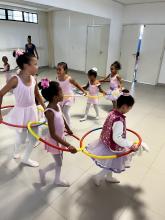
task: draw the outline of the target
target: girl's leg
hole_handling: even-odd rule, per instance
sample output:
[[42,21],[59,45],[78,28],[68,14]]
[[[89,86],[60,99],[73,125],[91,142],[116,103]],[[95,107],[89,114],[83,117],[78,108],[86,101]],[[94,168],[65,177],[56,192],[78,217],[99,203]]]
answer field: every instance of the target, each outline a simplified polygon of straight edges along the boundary
[[[32,135],[28,134],[29,142],[26,147],[24,155],[23,160],[22,162],[27,165],[34,167],[38,167],[39,165],[40,164],[36,161],[31,160],[30,157],[31,154],[36,142],[36,140]],[[35,132],[38,133],[38,128],[36,128],[38,127],[34,128]]]
[[113,172],[111,171],[109,171],[106,176],[106,181],[112,183],[120,183],[120,181],[113,177]]
[[96,113],[96,119],[99,119],[99,111],[98,104],[95,104],[93,105]]
[[105,169],[102,169],[99,173],[95,175],[94,180],[96,186],[100,186],[102,181],[102,179],[103,181],[105,177],[109,171]]
[[82,121],[86,121],[87,119],[87,115],[88,117],[89,110],[91,106],[91,103],[87,103],[84,117],[81,119],[80,118],[81,123]]
[[14,156],[13,154],[14,159],[16,159],[20,158],[19,149],[20,149],[20,145],[25,144],[25,143],[27,136],[28,132],[27,134],[27,129],[23,129],[22,132],[18,132],[17,130],[16,135],[16,142],[14,148]]
[[59,186],[68,187],[70,186],[70,184],[64,180],[61,179],[61,171],[62,165],[63,155],[59,154],[61,155],[53,155],[54,158],[56,163],[55,164],[55,179],[54,181],[55,185]]
[[69,111],[71,107],[66,105],[65,105],[62,107],[62,111],[68,125],[69,127],[70,125],[70,115]]

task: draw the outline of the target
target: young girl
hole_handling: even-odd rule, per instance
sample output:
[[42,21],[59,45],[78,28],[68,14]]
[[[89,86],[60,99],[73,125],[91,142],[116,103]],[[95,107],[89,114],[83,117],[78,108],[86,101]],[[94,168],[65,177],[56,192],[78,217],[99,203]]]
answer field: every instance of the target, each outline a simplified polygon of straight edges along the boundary
[[7,56],[3,56],[2,59],[3,64],[3,68],[1,68],[2,70],[1,71],[5,73],[6,81],[7,83],[8,81],[9,80],[11,76],[9,70],[10,72],[10,63],[9,65]]
[[[94,143],[89,145],[88,150],[91,153],[102,156],[108,156],[121,153],[127,151],[132,148],[133,152],[137,150],[137,145],[134,144],[126,138],[126,123],[124,114],[125,114],[130,111],[134,104],[134,98],[130,95],[128,90],[123,90],[122,94],[121,95],[117,100],[117,109],[112,111],[107,118],[104,124],[99,140],[98,140]],[[124,156],[116,159],[102,160],[98,159],[94,159],[96,165],[102,168],[102,171],[96,175],[94,179],[97,186],[99,186],[106,175],[106,179],[108,182],[115,183],[119,183],[119,181],[111,176],[113,172],[118,173],[124,172],[126,168],[130,166],[130,162],[132,155],[127,155],[129,156]]]
[[68,72],[68,67],[66,63],[62,62],[57,64],[57,81],[59,82],[60,86],[62,89],[64,95],[64,99],[60,104],[61,108],[67,123],[70,127],[70,116],[69,111],[71,107],[74,102],[74,98],[73,87],[74,86],[80,90],[86,95],[87,94],[83,88],[73,79],[69,76],[67,72]]
[[[47,79],[43,79],[39,85],[41,92],[43,96],[49,103],[45,112],[45,116],[46,116],[48,122],[48,126],[49,130],[47,140],[52,144],[58,146],[65,146],[65,147],[70,149],[72,153],[76,153],[78,151],[73,147],[69,144],[69,143],[65,141],[64,129],[66,128],[67,132],[72,135],[72,132],[67,124],[64,119],[61,111],[59,103],[64,100],[63,99],[63,95],[62,90],[58,82],[51,81],[51,82]],[[45,169],[39,170],[40,178],[41,178],[41,182],[44,186],[46,183],[45,176],[48,171],[55,170],[55,179],[54,181],[55,185],[66,187],[70,185],[65,181],[60,178],[62,163],[63,156],[61,151],[46,145],[45,147],[46,151],[51,153],[53,157],[55,162],[48,165]]]
[[110,69],[111,73],[105,78],[99,81],[102,82],[103,82],[107,80],[110,80],[109,89],[107,92],[108,96],[107,94],[107,99],[111,100],[113,104],[113,108],[116,108],[116,101],[120,94],[121,88],[122,90],[122,82],[121,77],[120,77],[118,72],[121,68],[121,64],[117,61],[116,61],[111,65]]
[[[38,121],[37,108],[35,102],[35,97],[37,98],[39,103],[45,108],[45,106],[41,97],[39,94],[38,88],[36,84],[34,77],[38,70],[37,60],[34,56],[26,54],[27,53],[23,53],[17,57],[17,64],[20,69],[20,71],[18,75],[13,76],[3,88],[0,92],[0,106],[1,108],[3,96],[8,92],[13,89],[14,96],[16,101],[15,106],[10,112],[7,116],[5,120],[10,123],[18,125],[26,125],[30,121]],[[14,158],[17,159],[21,156],[18,154],[20,145],[25,143],[27,136],[29,140],[29,142],[26,147],[24,156],[22,162],[27,165],[34,167],[39,166],[38,162],[34,161],[29,158],[36,140],[28,133],[27,129],[17,129],[16,141],[14,153]],[[1,110],[0,112],[0,120],[2,120]]]
[[3,68],[3,72],[11,71],[10,70],[10,64],[8,62],[8,58],[5,56],[2,57],[2,62],[4,63]]
[[[97,78],[97,68],[94,68],[88,71],[88,77],[89,81],[86,86],[83,87],[83,89],[87,90],[88,88],[89,94],[91,96],[98,96],[100,91],[102,93],[105,95],[106,93],[103,91],[99,82],[96,78]],[[92,104],[94,108],[96,113],[96,118],[98,121],[99,117],[99,111],[98,107],[99,103],[99,97],[97,98],[91,98],[89,97],[87,100],[87,104],[85,112],[85,116],[81,119],[80,120],[81,122],[87,120],[87,116],[90,108],[91,106]]]

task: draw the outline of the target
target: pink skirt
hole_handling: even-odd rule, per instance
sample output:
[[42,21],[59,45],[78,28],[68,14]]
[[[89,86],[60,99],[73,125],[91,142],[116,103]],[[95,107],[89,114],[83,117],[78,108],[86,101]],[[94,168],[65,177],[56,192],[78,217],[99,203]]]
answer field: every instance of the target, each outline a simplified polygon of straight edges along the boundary
[[[49,146],[45,144],[45,150],[50,153],[56,155],[62,154],[64,152],[62,151],[57,149]],[[58,143],[53,139],[51,137],[47,137],[46,140],[46,141],[55,146],[62,147],[64,147],[60,144],[56,144]]]
[[108,100],[115,101],[117,100],[121,93],[119,89],[117,88],[118,89],[111,90],[111,89],[107,91],[106,99]]

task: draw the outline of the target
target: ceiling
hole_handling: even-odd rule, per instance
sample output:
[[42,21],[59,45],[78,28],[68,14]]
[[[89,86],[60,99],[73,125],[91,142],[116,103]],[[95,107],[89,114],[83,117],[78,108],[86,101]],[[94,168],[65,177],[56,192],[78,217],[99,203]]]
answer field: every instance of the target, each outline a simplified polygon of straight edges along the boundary
[[29,2],[25,0],[5,0],[3,1],[4,0],[0,1],[0,5],[5,5],[5,6],[7,5],[15,7],[20,7],[20,8],[24,7],[26,8],[38,10],[49,11],[53,9],[53,10],[57,10],[59,9],[55,8],[45,5],[43,5],[35,3]]
[[156,3],[165,2],[165,0],[114,0],[112,1],[116,2],[126,5],[137,4],[152,3]]

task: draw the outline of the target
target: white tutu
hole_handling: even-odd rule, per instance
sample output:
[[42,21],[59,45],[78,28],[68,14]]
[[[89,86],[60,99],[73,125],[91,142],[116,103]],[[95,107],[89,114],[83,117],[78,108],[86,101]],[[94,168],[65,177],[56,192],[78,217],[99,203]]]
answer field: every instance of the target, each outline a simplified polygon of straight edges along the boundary
[[[134,154],[129,154],[129,155],[114,159],[105,159],[107,160],[99,159],[92,159],[95,161],[96,165],[100,167],[105,169],[110,170],[116,173],[120,173],[124,171],[125,171],[125,169],[130,167],[130,163],[132,159],[132,155]],[[91,153],[100,156],[109,156],[113,155],[120,154],[130,149],[125,149],[122,151],[114,151],[107,147],[99,140],[96,141],[88,145],[87,150]]]
[[[25,126],[27,125],[29,121],[38,121],[38,113],[37,106],[35,105],[28,107],[19,107],[15,106],[4,119],[5,122],[17,125],[21,125]],[[21,132],[22,130],[20,127],[19,131]]]
[[106,99],[113,101],[116,101],[120,95],[121,93],[119,89],[117,88],[118,89],[111,90],[111,89],[107,91]]

